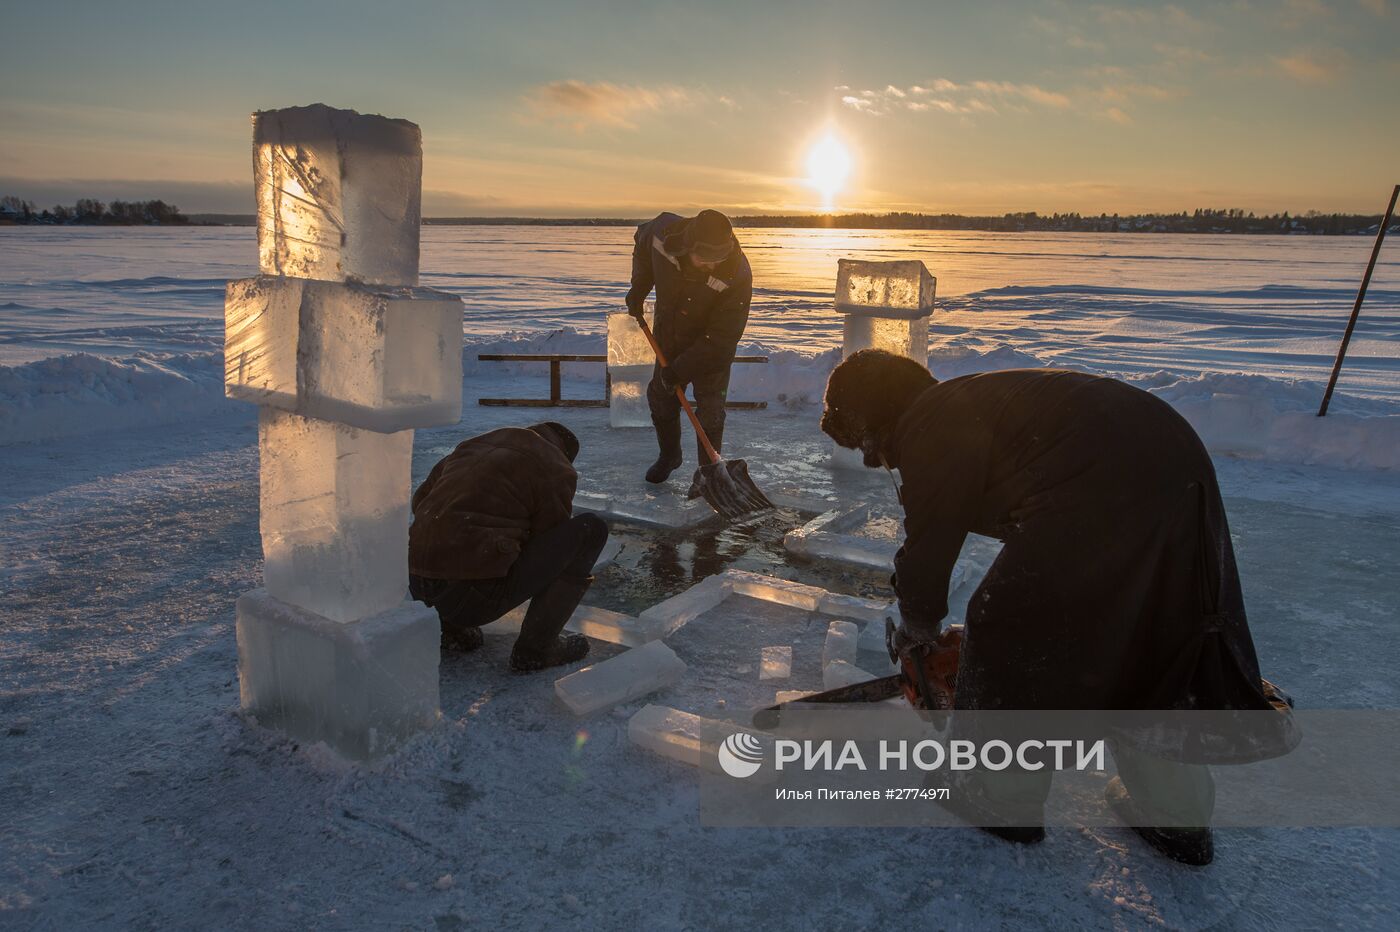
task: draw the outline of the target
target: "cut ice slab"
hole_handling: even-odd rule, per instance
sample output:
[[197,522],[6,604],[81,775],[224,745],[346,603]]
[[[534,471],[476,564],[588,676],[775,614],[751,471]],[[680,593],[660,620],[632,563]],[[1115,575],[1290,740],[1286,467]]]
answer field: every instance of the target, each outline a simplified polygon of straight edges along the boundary
[[647,388],[654,372],[654,365],[609,366],[609,425],[614,428],[649,428],[653,426]]
[[437,612],[416,602],[404,602],[387,611],[350,623],[337,623],[279,600],[261,588],[241,596],[236,603],[236,632],[241,706],[261,724],[279,729],[296,739],[307,743],[322,741],[349,758],[366,759],[382,755],[422,729],[431,727],[438,720],[440,631]]
[[913,318],[928,316],[934,307],[936,281],[921,260],[872,261],[840,259],[834,299],[838,309],[847,314],[876,314],[880,316]]
[[725,585],[732,593],[815,612],[820,601],[828,593],[821,588],[747,571],[730,569],[724,572],[721,577]]
[[462,302],[455,295],[431,289],[317,281],[266,275],[228,283],[225,304],[225,384],[228,397],[281,408],[298,414],[383,432],[458,423],[462,405]]
[[316,105],[258,112],[253,115],[254,191],[257,204],[260,269],[267,274],[336,281],[354,280],[391,285],[416,285],[418,280],[422,155],[420,128],[409,121]]
[[[629,647],[637,647],[655,639],[652,628],[640,622],[638,618],[595,606],[580,605],[573,613],[564,629],[598,640]],[[528,601],[483,628],[485,632],[517,633],[529,606]]]
[[723,575],[709,577],[681,593],[643,611],[638,617],[639,625],[654,638],[662,638],[673,632],[691,620],[718,605],[728,597],[730,592]]
[[582,716],[603,710],[673,685],[685,674],[686,666],[669,647],[659,641],[654,641],[580,670],[555,681],[555,693],[575,715]]
[[406,591],[412,430],[386,434],[349,427],[265,407],[260,409],[259,432],[261,523],[265,587],[275,597],[338,622],[347,622],[391,609],[402,601]]
[[837,660],[852,664],[856,662],[859,650],[859,638],[860,632],[858,626],[852,622],[839,620],[829,623],[823,648],[822,663],[824,669]]
[[660,755],[718,774],[724,773],[719,757],[720,748],[729,739],[743,736],[746,754],[765,761],[772,761],[773,738],[740,726],[732,722],[710,719],[664,706],[649,704],[629,719],[628,733],[632,743]]
[[638,492],[635,496],[613,498],[601,495],[582,493],[575,496],[573,514],[592,512],[606,519],[644,526],[677,529],[693,526],[711,518],[714,512],[703,499],[686,500],[678,493],[665,491],[656,493]]
[[759,680],[776,680],[790,678],[792,669],[793,651],[792,646],[769,646],[761,649],[760,656],[761,660],[759,676]]
[[836,660],[825,665],[823,669],[823,690],[829,690],[866,682],[879,678],[878,676],[856,666],[852,663],[842,660]]

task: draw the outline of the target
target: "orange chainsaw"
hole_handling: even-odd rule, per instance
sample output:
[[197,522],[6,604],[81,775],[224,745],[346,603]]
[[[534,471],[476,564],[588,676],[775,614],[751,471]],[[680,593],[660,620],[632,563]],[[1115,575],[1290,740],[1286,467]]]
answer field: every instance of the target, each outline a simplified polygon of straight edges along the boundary
[[753,722],[756,727],[767,729],[774,727],[784,710],[801,710],[811,705],[879,702],[902,695],[915,710],[952,710],[964,625],[951,625],[941,632],[933,644],[917,646],[902,658],[894,646],[895,622],[887,617],[885,634],[886,646],[892,662],[899,666],[899,673],[813,694],[762,709],[755,713]]

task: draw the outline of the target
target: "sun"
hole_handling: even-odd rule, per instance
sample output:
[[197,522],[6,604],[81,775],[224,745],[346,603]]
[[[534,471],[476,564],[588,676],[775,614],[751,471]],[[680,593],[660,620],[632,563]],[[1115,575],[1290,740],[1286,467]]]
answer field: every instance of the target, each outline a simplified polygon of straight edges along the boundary
[[827,135],[811,147],[807,159],[808,180],[810,185],[820,192],[823,198],[823,207],[828,210],[832,209],[835,196],[842,188],[851,168],[851,157],[846,147],[833,135]]

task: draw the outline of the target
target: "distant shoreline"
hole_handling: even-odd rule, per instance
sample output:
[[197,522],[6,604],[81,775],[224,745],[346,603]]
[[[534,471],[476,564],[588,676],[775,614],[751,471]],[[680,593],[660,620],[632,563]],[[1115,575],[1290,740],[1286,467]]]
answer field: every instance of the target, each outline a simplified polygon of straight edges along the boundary
[[[1382,215],[1307,214],[1292,218],[1287,214],[1256,218],[1238,211],[1203,211],[1189,214],[1102,215],[1098,216],[1014,214],[992,217],[923,214],[781,215],[732,216],[736,228],[1005,232],[1143,233],[1244,235],[1375,235]],[[634,227],[648,218],[441,217],[423,218],[423,226]],[[255,214],[192,213],[178,227],[256,226]],[[44,226],[65,225],[36,222],[16,224],[0,220],[0,226]],[[1387,232],[1400,232],[1400,222]],[[102,223],[102,228],[115,229],[116,225]]]

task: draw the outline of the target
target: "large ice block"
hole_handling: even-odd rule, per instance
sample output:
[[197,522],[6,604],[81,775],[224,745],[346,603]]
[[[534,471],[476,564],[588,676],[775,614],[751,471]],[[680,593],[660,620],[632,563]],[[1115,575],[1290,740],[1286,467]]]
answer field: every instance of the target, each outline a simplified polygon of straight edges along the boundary
[[345,622],[387,611],[403,600],[407,585],[407,551],[412,431],[385,434],[304,417],[274,408],[260,408],[261,522],[266,588],[273,596],[336,621]]
[[835,303],[841,313],[907,319],[928,316],[934,306],[936,281],[921,260],[873,261],[842,259],[838,261]]
[[823,648],[822,663],[824,668],[837,661],[856,664],[859,647],[859,628],[853,622],[836,620],[829,623]]
[[267,274],[336,281],[351,280],[394,285],[416,285],[418,278],[422,157],[420,128],[411,122],[316,105],[258,112],[253,115],[254,186],[257,206],[260,269]]
[[415,602],[400,602],[389,610],[349,623],[338,623],[275,598],[262,588],[243,595],[236,603],[236,632],[241,706],[262,724],[275,727],[304,742],[323,741],[348,757],[365,760],[385,753],[413,734],[434,724],[438,717],[440,632],[436,611]]
[[565,676],[555,682],[555,693],[575,715],[582,716],[607,709],[674,684],[683,676],[687,666],[672,650],[660,641],[654,641]]
[[664,706],[649,704],[632,716],[628,728],[629,738],[636,745],[663,756],[719,774],[723,773],[718,756],[720,746],[733,735],[745,735],[758,744],[748,743],[747,748],[758,748],[758,754],[764,762],[772,760],[773,740],[771,736],[725,721],[710,719]]
[[[648,427],[652,425],[646,391],[654,370],[655,356],[640,327],[629,313],[624,311],[608,314],[607,362],[610,382],[609,407],[610,426],[618,428]],[[648,301],[646,312],[649,326],[655,315]]]
[[696,617],[720,604],[731,593],[722,574],[709,577],[679,594],[646,609],[637,618],[653,639],[665,637]]
[[431,289],[319,281],[265,275],[228,283],[226,291],[225,380],[227,396],[381,432],[458,423],[462,404],[462,303],[455,295]]
[[815,611],[821,598],[827,593],[821,588],[747,571],[731,569],[722,574],[725,583],[733,593],[810,611]]

